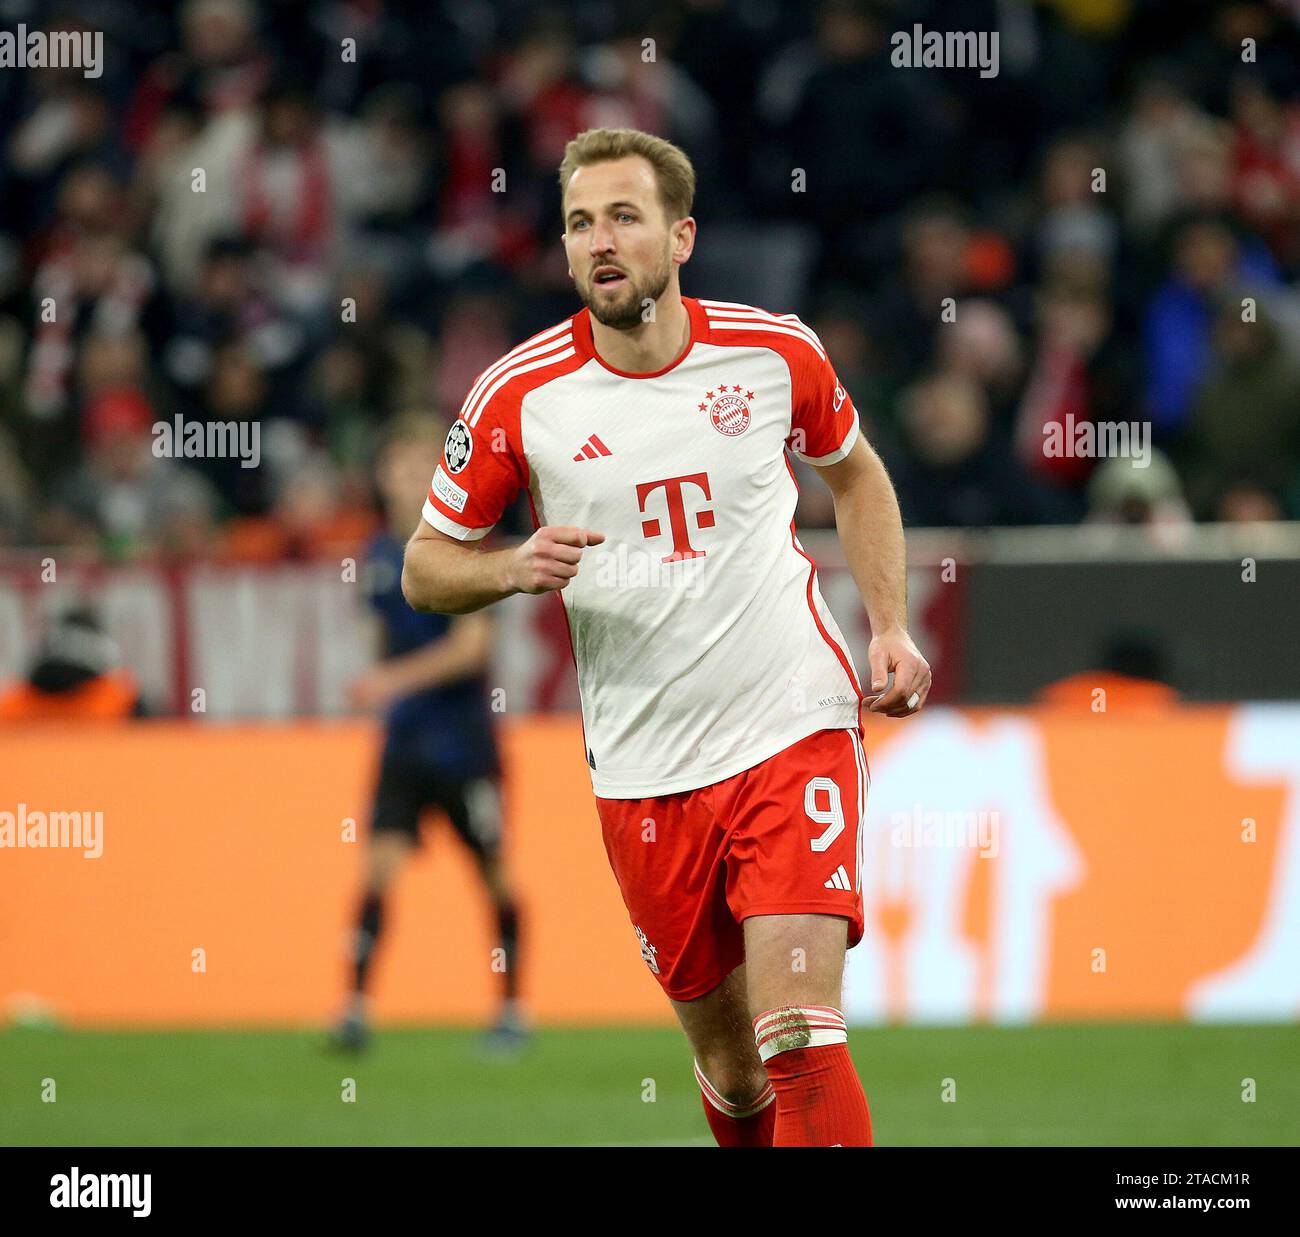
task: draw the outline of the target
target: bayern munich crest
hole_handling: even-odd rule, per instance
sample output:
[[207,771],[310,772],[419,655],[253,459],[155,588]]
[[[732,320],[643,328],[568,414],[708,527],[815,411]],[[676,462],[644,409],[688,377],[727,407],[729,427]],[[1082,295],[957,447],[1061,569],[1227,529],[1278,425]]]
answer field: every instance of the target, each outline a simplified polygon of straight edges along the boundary
[[745,390],[739,385],[731,386],[723,385],[714,390],[707,391],[703,402],[698,405],[700,411],[707,411],[715,429],[725,436],[734,437],[744,432],[749,426],[751,419],[749,402],[755,398],[753,390]]

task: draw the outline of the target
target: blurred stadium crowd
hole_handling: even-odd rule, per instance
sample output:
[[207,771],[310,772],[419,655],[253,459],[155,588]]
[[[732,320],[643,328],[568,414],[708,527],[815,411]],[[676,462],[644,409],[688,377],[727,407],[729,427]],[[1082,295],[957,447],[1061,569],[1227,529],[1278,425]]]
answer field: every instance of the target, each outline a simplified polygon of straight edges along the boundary
[[[189,0],[175,9],[120,0],[51,6],[5,0],[3,25],[104,31],[104,72],[5,69],[0,79],[0,546],[76,547],[111,560],[204,554],[257,562],[314,556],[360,540],[376,519],[371,464],[386,421],[414,409],[453,419],[473,378],[515,342],[577,308],[563,257],[556,171],[566,140],[588,126],[627,125],[666,135],[692,155],[699,173],[700,256],[714,228],[755,239],[798,237],[810,260],[791,266],[777,311],[797,311],[817,329],[894,476],[908,524],[948,526],[1298,518],[1300,506],[1300,7],[1285,0],[952,0],[802,4],[764,0],[530,4],[473,0]],[[889,35],[919,22],[928,30],[999,30],[999,73],[892,67]],[[259,423],[262,462],[155,457],[152,426],[182,417]],[[1149,465],[1044,454],[1044,425],[1149,422],[1156,448]],[[805,528],[834,522],[828,492],[806,483],[799,517]],[[695,278],[683,272],[684,293],[729,300]],[[956,298],[955,322],[940,323],[942,298]],[[1242,39],[1257,40],[1257,58],[1243,63]],[[356,39],[355,63],[341,58],[342,39]]]

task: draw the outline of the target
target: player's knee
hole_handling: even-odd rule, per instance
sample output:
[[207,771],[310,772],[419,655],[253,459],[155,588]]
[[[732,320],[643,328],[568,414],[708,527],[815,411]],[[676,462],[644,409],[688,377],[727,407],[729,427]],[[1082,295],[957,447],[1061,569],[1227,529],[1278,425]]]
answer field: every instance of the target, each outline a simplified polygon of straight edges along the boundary
[[697,1066],[715,1093],[729,1104],[742,1107],[751,1101],[764,1089],[768,1081],[766,1071],[756,1057],[752,1060],[738,1058],[734,1054],[707,1056],[699,1061]]

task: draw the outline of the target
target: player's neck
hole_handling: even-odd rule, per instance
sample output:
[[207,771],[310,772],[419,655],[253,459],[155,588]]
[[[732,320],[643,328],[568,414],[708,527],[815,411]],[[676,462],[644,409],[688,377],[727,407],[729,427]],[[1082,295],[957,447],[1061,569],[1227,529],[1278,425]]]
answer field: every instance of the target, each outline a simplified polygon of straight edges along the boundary
[[667,368],[683,354],[689,344],[691,331],[689,313],[678,291],[671,289],[656,301],[654,319],[627,330],[619,330],[600,323],[594,315],[590,316],[594,347],[601,360],[611,367],[626,373],[641,374],[655,373]]

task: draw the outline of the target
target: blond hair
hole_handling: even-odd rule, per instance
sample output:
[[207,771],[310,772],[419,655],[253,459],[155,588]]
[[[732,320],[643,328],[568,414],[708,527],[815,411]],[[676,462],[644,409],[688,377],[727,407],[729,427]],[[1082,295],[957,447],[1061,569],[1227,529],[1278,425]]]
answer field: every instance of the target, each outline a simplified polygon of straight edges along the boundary
[[642,131],[625,128],[601,128],[583,131],[567,143],[559,174],[562,202],[570,180],[579,167],[640,155],[651,164],[655,174],[659,200],[670,223],[690,216],[695,192],[696,179],[692,162],[681,149],[664,139]]

